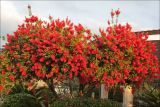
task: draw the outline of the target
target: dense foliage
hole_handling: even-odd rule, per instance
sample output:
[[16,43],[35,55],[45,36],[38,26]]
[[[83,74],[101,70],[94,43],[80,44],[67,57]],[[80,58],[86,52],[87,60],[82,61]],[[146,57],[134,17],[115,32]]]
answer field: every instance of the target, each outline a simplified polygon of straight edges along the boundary
[[19,94],[15,94],[7,96],[4,101],[2,105],[0,105],[2,107],[41,107],[41,106],[32,95],[24,93],[17,93]]
[[[96,70],[95,66],[96,64],[93,58],[91,62],[87,60],[91,58],[90,53],[95,54],[97,53],[97,49],[93,44],[89,44],[91,35],[90,30],[86,29],[80,24],[76,26],[71,23],[68,19],[60,21],[59,19],[55,20],[50,19],[50,23],[42,21],[35,16],[30,17],[32,18],[26,18],[25,23],[21,25],[13,35],[8,35],[8,43],[4,46],[5,48],[1,54],[0,60],[1,66],[0,65],[1,74],[1,78],[5,79],[9,78],[10,82],[22,81],[27,84],[33,79],[43,79],[52,89],[53,84],[53,80],[61,81],[75,77],[79,78],[80,83],[84,83],[91,82],[95,79],[95,74]],[[1,81],[1,84],[5,83]]]
[[70,99],[58,100],[54,102],[51,106],[52,107],[120,107],[123,106],[119,103],[115,101],[104,99],[106,100],[98,99],[84,98],[77,98],[73,99]]
[[30,18],[26,18],[25,23],[19,26],[17,30],[12,35],[8,34],[8,43],[4,46],[5,48],[0,54],[0,91],[4,90],[18,82],[26,86],[32,86],[31,80],[35,79],[45,81],[51,90],[55,93],[54,85],[58,82],[66,80],[71,80],[74,78],[78,78],[80,84],[98,84],[102,82],[106,84],[108,87],[126,85],[131,85],[134,87],[140,86],[145,79],[160,78],[159,65],[158,58],[152,54],[157,50],[154,44],[146,41],[149,35],[145,34],[135,34],[129,24],[124,25],[118,24],[118,17],[121,11],[117,10],[111,12],[112,22],[108,21],[109,27],[107,27],[106,31],[100,29],[100,35],[93,35],[89,29],[84,28],[81,24],[75,25],[68,19],[64,20],[57,19],[55,20],[50,16],[50,22],[43,21],[36,16],[31,16]]

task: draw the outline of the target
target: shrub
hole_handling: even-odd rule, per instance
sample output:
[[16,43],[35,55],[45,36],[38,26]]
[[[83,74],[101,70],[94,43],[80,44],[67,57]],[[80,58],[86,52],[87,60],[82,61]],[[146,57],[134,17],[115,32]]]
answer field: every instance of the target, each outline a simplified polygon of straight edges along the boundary
[[114,101],[123,102],[123,94],[119,88],[112,88],[109,90],[108,97],[108,98],[114,100]]
[[32,94],[31,93],[31,92],[27,90],[28,89],[21,84],[15,84],[11,89],[9,93],[10,94],[24,93]]
[[135,101],[134,102],[136,105],[140,105],[142,107],[158,107],[160,104],[160,88],[156,87],[155,84],[151,83],[153,84],[145,84],[145,86],[141,89],[143,90],[141,90],[137,93],[136,93],[135,97]]
[[19,93],[15,94],[7,96],[1,106],[2,107],[41,107],[36,100],[36,98],[29,94],[23,93]]
[[51,103],[51,107],[121,107],[121,104],[115,101],[113,101],[105,99],[106,100],[99,99],[85,98],[74,98],[72,99],[67,99],[59,100],[55,101],[52,105]]

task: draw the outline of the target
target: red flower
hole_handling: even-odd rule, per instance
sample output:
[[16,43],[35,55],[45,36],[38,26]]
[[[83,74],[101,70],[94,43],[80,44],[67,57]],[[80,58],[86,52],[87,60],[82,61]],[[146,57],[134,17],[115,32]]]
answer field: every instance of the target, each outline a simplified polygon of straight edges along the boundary
[[51,78],[52,77],[54,72],[52,70],[50,73],[46,75],[47,78]]
[[124,73],[127,77],[129,75],[129,71],[126,69],[124,69]]
[[49,15],[49,20],[52,20],[53,18],[53,17]]
[[40,62],[44,62],[45,58],[43,56],[41,59],[40,57]]
[[51,59],[54,61],[55,60],[55,56],[53,55],[51,55]]
[[1,72],[2,75],[5,75],[5,71],[3,69]]
[[104,72],[102,80],[105,81],[106,81],[107,77],[107,73],[105,72]]
[[90,63],[90,67],[92,68],[96,68],[96,65],[94,63]]
[[123,93],[124,92],[124,88],[122,87],[120,87],[120,91]]
[[67,68],[63,68],[64,73],[68,72],[67,71]]
[[108,21],[108,25],[110,25],[110,21],[108,19],[107,23]]
[[69,79],[72,79],[73,76],[72,73],[69,73]]
[[137,76],[136,76],[132,78],[132,81],[139,81],[139,77]]
[[23,77],[27,76],[26,72],[24,70],[22,73],[22,76],[25,76]]
[[5,57],[1,55],[0,54],[0,59],[3,59]]
[[111,17],[114,17],[115,13],[114,14],[113,8],[111,12]]
[[84,30],[83,26],[80,24],[77,25],[79,26],[75,26],[75,30],[80,33],[80,32]]
[[61,62],[66,62],[66,58],[62,57],[60,59]]
[[16,80],[15,79],[14,75],[9,75],[9,79],[12,81]]
[[34,22],[38,21],[38,17],[36,16],[31,16],[30,18],[26,18],[25,22]]
[[0,92],[3,91],[4,88],[1,84],[0,87]]
[[120,14],[120,10],[119,9],[115,11],[116,15],[118,16]]

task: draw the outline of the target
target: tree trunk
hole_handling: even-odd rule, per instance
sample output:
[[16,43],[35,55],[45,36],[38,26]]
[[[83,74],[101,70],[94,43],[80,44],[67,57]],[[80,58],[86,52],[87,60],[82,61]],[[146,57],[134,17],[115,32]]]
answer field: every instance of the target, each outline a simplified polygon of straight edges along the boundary
[[72,87],[71,80],[69,80],[69,87],[71,98],[73,97],[73,91]]
[[83,84],[79,84],[79,95],[82,96],[84,95],[84,89],[85,85]]
[[53,80],[48,80],[47,83],[49,88],[52,92],[55,97],[58,98],[58,95],[56,91],[55,92],[55,87],[53,83]]
[[133,100],[132,87],[130,86],[126,86],[128,87],[124,87],[123,98],[123,107],[133,107]]
[[108,88],[105,84],[101,84],[101,99],[108,99]]

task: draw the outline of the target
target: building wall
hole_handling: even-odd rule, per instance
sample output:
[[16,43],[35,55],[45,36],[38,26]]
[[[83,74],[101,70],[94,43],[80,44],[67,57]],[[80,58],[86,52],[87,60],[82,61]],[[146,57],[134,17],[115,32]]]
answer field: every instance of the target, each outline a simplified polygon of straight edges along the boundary
[[156,48],[156,52],[154,53],[160,60],[160,34],[157,34],[153,35],[149,35],[148,40],[149,41],[153,42],[154,44],[155,42]]

